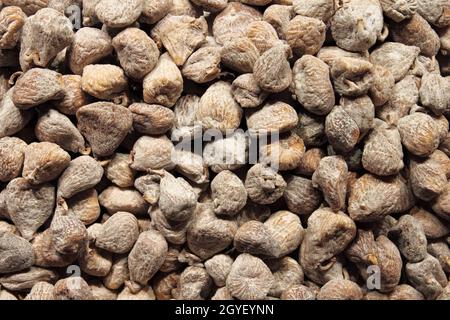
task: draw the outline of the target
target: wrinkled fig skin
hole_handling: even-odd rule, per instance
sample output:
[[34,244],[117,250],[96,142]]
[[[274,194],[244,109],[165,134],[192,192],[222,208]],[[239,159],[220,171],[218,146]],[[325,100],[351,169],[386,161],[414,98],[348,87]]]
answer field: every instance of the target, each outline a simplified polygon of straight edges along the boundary
[[450,300],[450,0],[0,0],[0,300]]

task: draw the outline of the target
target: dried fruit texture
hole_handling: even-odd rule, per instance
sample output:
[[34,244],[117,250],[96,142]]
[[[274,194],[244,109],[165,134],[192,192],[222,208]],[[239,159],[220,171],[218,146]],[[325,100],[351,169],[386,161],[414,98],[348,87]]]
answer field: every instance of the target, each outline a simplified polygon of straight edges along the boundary
[[104,24],[109,27],[114,28],[119,28],[126,27],[134,23],[138,19],[142,12],[143,8],[143,0],[99,0],[95,7],[95,12],[98,19]]
[[100,206],[98,200],[98,195],[96,189],[89,189],[79,193],[72,197],[67,201],[69,207],[69,211],[76,215],[85,225],[89,225],[95,222],[99,218],[100,214]]
[[146,214],[148,210],[148,205],[143,198],[139,192],[133,189],[129,188],[121,188],[114,186],[110,186],[101,193],[98,198],[100,205],[107,209],[107,211],[111,214],[121,211],[129,212],[135,215],[141,216]]
[[239,73],[247,73],[252,72],[255,64],[259,57],[259,51],[255,46],[252,41],[245,37],[241,37],[229,41],[222,47],[221,52],[221,62],[227,67]]
[[304,0],[293,0],[292,3],[294,12],[298,15],[319,19],[326,23],[327,23],[334,14],[335,10],[335,5],[334,1],[330,0],[316,0],[312,1]]
[[141,233],[129,255],[128,260],[128,265],[130,273],[130,279],[133,281],[138,283],[143,286],[150,280],[161,267],[163,265],[168,249],[167,243],[163,236],[158,231],[150,230]]
[[23,129],[27,125],[31,119],[33,115],[32,111],[22,110],[16,107],[13,102],[12,97],[14,89],[9,89],[5,94],[5,95],[0,103],[0,138],[13,135],[17,133]]
[[249,145],[248,136],[241,130],[238,130],[226,136],[207,143],[203,151],[204,164],[211,168],[212,171],[218,173],[224,170],[228,170],[233,171],[245,166],[247,160],[248,146]]
[[0,50],[8,49],[12,49],[16,46],[20,39],[21,31],[27,17],[20,7],[12,6],[3,8],[0,13],[0,30],[1,34],[0,39]]
[[273,273],[274,279],[275,279],[274,284],[270,290],[269,295],[277,298],[281,296],[283,292],[293,286],[301,285],[303,283],[304,277],[303,271],[301,267],[298,262],[288,256],[280,260],[274,260],[269,263],[269,267]]
[[4,6],[16,6],[21,8],[28,16],[34,14],[41,9],[45,8],[49,4],[49,0],[3,0],[2,2]]
[[274,203],[280,198],[282,197],[287,185],[282,176],[273,170],[273,169],[262,164],[256,164],[248,170],[245,181],[245,185],[249,198],[256,203],[265,205]]
[[341,209],[345,206],[345,202],[347,189],[347,179],[348,169],[346,164],[342,157],[336,156],[331,156],[322,158],[317,169],[312,176],[312,180],[313,186],[322,190],[325,200],[334,211],[337,211]]
[[156,135],[160,135],[165,133],[172,128],[175,119],[174,112],[167,108],[159,105],[150,105],[143,103],[134,103],[128,109],[132,112],[133,118],[133,125],[134,129],[143,134]]
[[81,75],[85,66],[95,63],[108,56],[112,53],[113,49],[111,37],[105,32],[95,28],[85,27],[77,31],[74,36],[73,41],[68,51],[69,67],[74,74]]
[[446,111],[449,107],[450,97],[449,93],[450,87],[450,82],[443,77],[438,74],[427,73],[422,77],[421,84],[419,92],[421,105],[431,110],[434,114],[439,115]]
[[34,267],[30,268],[15,274],[10,274],[3,276],[0,280],[0,284],[5,288],[11,291],[28,291],[37,283],[41,281],[54,282],[58,277],[56,273],[52,271],[45,269]]
[[79,109],[76,114],[78,122],[78,127],[80,131],[88,141],[94,154],[98,156],[108,156],[113,154],[131,130],[133,121],[131,111],[125,107],[106,102],[98,102],[92,104],[86,105]]
[[248,112],[247,117],[247,126],[252,133],[258,134],[275,133],[275,132],[282,133],[291,130],[298,125],[299,118],[294,108],[289,104],[279,101],[269,101],[261,108],[255,111]]
[[325,133],[325,127],[323,118],[306,112],[298,115],[298,125],[292,130],[301,137],[307,147],[317,147],[321,146],[325,144],[327,140]]
[[214,208],[212,204],[199,204],[195,212],[195,215],[188,227],[187,232],[187,244],[189,249],[197,256],[203,260],[208,259],[228,247],[232,242],[237,230],[237,223],[233,221],[218,218],[214,213]]
[[341,7],[337,9],[331,20],[331,29],[332,35],[337,45],[343,49],[351,51],[360,52],[367,50],[374,45],[377,39],[381,34],[383,27],[383,15],[381,6],[378,1],[368,0],[351,0],[345,2]]
[[120,93],[126,90],[128,85],[128,81],[122,69],[114,65],[103,65],[98,64],[94,65],[87,65],[83,70],[82,81],[81,83],[83,91],[99,99],[106,100],[111,99]]
[[444,224],[440,219],[433,214],[423,208],[415,207],[408,213],[412,216],[420,223],[423,229],[427,239],[437,239],[445,236],[449,231],[449,227]]
[[177,299],[186,300],[203,300],[208,297],[212,288],[212,280],[205,269],[201,267],[193,266],[189,266],[181,273],[178,284],[177,293]]
[[147,171],[164,169],[168,170],[172,169],[175,165],[172,160],[172,156],[174,152],[174,147],[171,141],[165,135],[153,137],[149,136],[143,136],[138,139],[134,145],[130,155],[131,162],[130,167],[135,170],[140,171]]
[[450,185],[448,182],[446,186],[446,187],[438,197],[434,199],[432,206],[433,211],[438,215],[444,219],[448,221],[450,221],[450,207],[449,203],[450,195]]
[[260,162],[265,164],[277,166],[279,170],[283,171],[292,170],[296,168],[299,164],[304,156],[305,150],[305,146],[303,141],[297,134],[293,133],[283,135],[271,143],[266,145],[261,146],[260,151]]
[[295,55],[300,56],[307,54],[310,55],[315,55],[323,45],[326,35],[326,25],[321,20],[301,15],[297,15],[288,23],[284,32],[287,41]]
[[422,16],[416,13],[412,17],[411,19],[405,20],[397,24],[392,24],[390,30],[394,41],[402,43],[406,45],[411,45],[419,47],[422,54],[429,57],[436,55],[440,47],[440,40],[438,35],[431,27],[426,20],[422,18]]
[[77,254],[62,254],[56,251],[53,241],[53,236],[51,230],[47,229],[43,233],[37,234],[33,242],[33,248],[35,255],[35,265],[42,267],[64,267],[68,266],[74,262],[77,258]]
[[188,16],[177,16],[169,15],[164,18],[153,28],[151,33],[153,38],[160,48],[163,45],[177,66],[182,66],[190,55],[195,51],[206,38],[208,26],[204,17],[196,18]]
[[33,186],[25,178],[16,178],[9,183],[5,190],[5,200],[7,211],[14,224],[19,230],[22,236],[27,240],[31,239],[38,228],[42,226],[53,213],[53,209],[55,204],[55,188],[49,184],[42,184],[38,186]]
[[275,93],[281,92],[288,88],[292,80],[292,72],[288,60],[291,50],[289,46],[285,45],[278,45],[268,50],[261,55],[254,65],[253,74],[259,85],[262,89],[268,92]]
[[199,106],[200,98],[196,95],[184,95],[179,98],[174,107],[174,111],[175,117],[174,126],[171,132],[171,137],[177,141],[184,139],[190,140],[198,134],[202,132],[202,126],[197,122],[196,118],[197,110]]
[[22,176],[29,182],[34,185],[36,185],[56,179],[68,166],[71,160],[71,158],[69,154],[56,144],[48,142],[42,142],[38,143],[33,143],[27,146],[24,151],[24,162]]
[[[169,10],[168,14],[177,15],[186,15],[190,16],[195,17],[201,16],[203,13],[200,8],[193,4],[193,2],[189,0],[174,0],[170,1],[168,2],[172,2],[171,6]],[[167,0],[163,0],[163,2],[165,1]]]
[[390,127],[384,122],[377,119],[375,122],[374,129],[365,140],[364,150],[362,156],[362,165],[367,171],[380,176],[387,176],[399,173],[404,168],[403,157],[403,153],[400,135],[396,127]]
[[275,279],[274,278],[270,270],[262,260],[249,254],[242,254],[237,257],[232,266],[226,281],[226,286],[233,297],[242,300],[260,300],[266,297]]
[[112,44],[118,56],[121,66],[124,70],[125,74],[130,77],[138,80],[143,78],[154,69],[158,61],[160,53],[154,41],[143,31],[137,28],[128,28],[121,32],[113,39]]
[[46,69],[34,68],[24,73],[17,81],[12,90],[12,100],[15,106],[21,109],[26,110],[51,100],[56,100],[63,97],[62,75],[51,70]]
[[[450,55],[450,28],[448,27],[437,31],[439,36],[440,36],[440,52],[443,56],[447,56]],[[442,72],[443,74],[445,73],[443,72]]]
[[383,12],[385,15],[396,22],[402,21],[406,19],[410,19],[415,13],[417,9],[417,0],[379,0],[383,10]]
[[31,245],[28,241],[23,238],[8,232],[4,231],[0,231],[0,274],[6,273],[10,273],[20,271],[26,269],[30,267],[34,264],[34,256],[33,249]]
[[373,81],[369,90],[369,95],[373,103],[376,107],[381,106],[388,102],[391,98],[394,86],[395,86],[395,80],[391,72],[386,68],[382,66],[376,65],[372,68]]
[[25,298],[25,300],[54,300],[54,287],[53,285],[49,283],[44,281],[40,281],[35,284]]
[[81,156],[72,160],[66,170],[63,172],[58,181],[58,196],[65,198],[70,198],[78,193],[89,189],[97,185],[100,181],[103,175],[104,171],[101,165],[96,160],[89,156]]
[[361,275],[366,281],[370,275],[368,272],[368,266],[377,266],[380,270],[380,292],[388,292],[394,289],[398,284],[400,280],[402,268],[402,259],[399,251],[393,242],[383,235],[379,236],[375,239],[372,231],[358,230],[357,236],[352,244],[346,250],[346,255],[351,262],[355,263]]
[[173,221],[185,221],[192,217],[197,203],[197,196],[193,188],[181,177],[176,178],[166,171],[160,182],[160,188],[159,207],[166,218]]
[[406,259],[407,261],[412,263],[421,261],[425,259],[427,255],[427,241],[426,236],[421,224],[412,215],[402,215],[395,226],[389,230],[389,236],[396,242],[401,253]]
[[355,58],[363,58],[365,59],[361,53],[347,51],[340,48],[336,46],[323,46],[319,51],[317,54],[317,57],[324,62],[331,68],[336,60],[340,58],[346,57]]
[[36,123],[35,130],[36,137],[43,142],[55,143],[65,150],[71,152],[85,154],[91,152],[87,147],[86,149],[84,138],[68,117],[52,109],[50,109],[43,113]]
[[322,202],[322,195],[319,190],[315,189],[311,180],[302,177],[296,176],[290,176],[286,178],[287,185],[283,195],[285,201],[290,211],[299,215],[309,215],[317,209],[318,209]]
[[128,261],[127,257],[121,257],[119,256],[112,265],[108,274],[104,279],[103,282],[106,287],[111,290],[115,290],[120,288],[129,278]]
[[26,19],[25,23],[22,29],[20,55],[20,65],[24,71],[34,67],[32,66],[46,67],[57,54],[72,43],[74,35],[72,28],[72,24],[69,19],[59,12],[50,8],[45,8],[40,10],[35,14]]
[[209,182],[209,172],[208,167],[204,161],[202,155],[190,151],[182,150],[176,150],[174,155],[174,161],[176,165],[176,171],[184,176],[191,181],[198,184],[203,184]]
[[130,187],[134,185],[135,175],[135,171],[129,167],[129,154],[116,153],[108,164],[105,170],[106,177],[112,182],[116,185],[123,188]]
[[215,39],[221,45],[225,44],[226,42],[239,36],[245,36],[246,28],[254,21],[262,20],[262,16],[259,11],[249,6],[236,2],[230,2],[224,10],[220,14],[215,17],[212,27],[212,31]]
[[444,272],[448,273],[450,270],[450,248],[449,248],[447,243],[443,242],[435,242],[437,243],[432,243],[428,245],[427,249],[429,253],[433,256],[438,259]]
[[418,198],[425,201],[429,201],[438,196],[443,192],[447,184],[446,171],[444,166],[431,155],[430,157],[425,159],[417,158],[411,158],[409,166],[410,174],[410,181],[413,193]]
[[173,107],[180,96],[181,96],[183,88],[183,79],[180,71],[167,52],[160,57],[158,62],[154,69],[143,79],[143,93],[145,102],[151,104],[159,104],[168,107]]
[[388,69],[392,74],[396,82],[402,80],[410,69],[421,50],[416,46],[408,46],[401,43],[395,42],[386,42],[378,48],[371,52],[370,57],[371,62],[375,65],[379,65],[384,67]]
[[140,22],[141,21],[148,24],[153,24],[157,22],[167,15],[171,9],[172,6],[175,6],[176,0],[157,0],[155,1],[142,1],[142,14],[140,18]]
[[291,89],[300,103],[309,111],[315,114],[321,115],[325,115],[329,113],[335,104],[335,97],[332,84],[330,80],[329,69],[327,65],[319,59],[310,55],[304,55],[303,57],[296,61],[293,70],[293,80],[291,85]]
[[141,289],[136,291],[136,290],[129,287],[130,286],[125,286],[122,291],[118,294],[117,299],[118,300],[142,300],[146,301],[151,300],[155,300],[155,296],[152,287],[148,286],[145,286]]
[[81,277],[70,277],[65,279],[59,280],[54,286],[54,296],[55,300],[93,300],[92,291],[86,281]]
[[220,48],[211,46],[207,46],[199,49],[194,52],[186,61],[181,71],[184,77],[197,83],[202,84],[213,80],[219,77],[221,70],[220,64],[221,60],[221,52]]
[[371,87],[373,82],[373,65],[369,62],[361,59],[348,57],[343,57],[335,60],[331,69],[331,75],[336,92],[344,96],[355,97],[366,94]]
[[303,285],[293,285],[284,291],[283,291],[280,297],[281,300],[314,300],[316,299],[316,295],[314,291],[308,287]]
[[204,262],[205,268],[209,275],[213,280],[216,286],[220,287],[224,287],[226,284],[226,279],[231,270],[232,265],[234,261],[230,256],[223,254],[218,254]]
[[84,224],[79,220],[77,216],[70,212],[65,201],[59,198],[55,212],[49,228],[52,234],[52,238],[54,247],[57,252],[63,254],[77,254],[86,241],[88,235]]
[[398,176],[388,178],[380,179],[370,174],[366,174],[356,180],[351,189],[348,204],[348,211],[352,219],[359,222],[370,222],[380,220],[386,215],[393,214],[405,211],[411,208],[415,202],[411,191],[402,178]]
[[27,146],[25,142],[18,138],[12,137],[5,137],[0,139],[0,182],[8,182],[19,176],[21,172],[24,160],[24,153]]
[[122,254],[130,251],[139,236],[139,229],[136,217],[130,213],[126,212],[117,212],[103,224],[101,230],[96,238],[95,245],[99,248],[118,254]]
[[239,213],[247,203],[247,192],[243,183],[236,174],[226,170],[219,173],[211,182],[211,195],[214,205],[214,211],[216,214],[228,216],[233,216]]
[[440,74],[439,66],[439,62],[437,60],[434,56],[430,58],[423,55],[419,55],[414,63],[412,68],[409,72],[409,74],[412,74],[418,77],[422,77],[423,76],[427,73]]
[[430,23],[437,27],[446,27],[450,25],[449,6],[448,2],[444,0],[436,1],[421,0],[417,0],[417,12]]
[[432,300],[437,298],[441,293],[448,282],[445,274],[438,260],[431,255],[427,255],[425,259],[419,262],[406,264],[406,274],[408,279],[413,287],[419,291],[424,295],[426,299]]
[[257,81],[252,73],[250,73],[241,75],[234,80],[232,84],[232,91],[234,99],[237,101],[242,108],[255,108],[261,105],[264,101],[268,94],[261,89]]
[[334,257],[340,254],[354,238],[356,234],[356,227],[354,222],[348,216],[341,212],[336,213],[328,208],[321,208],[312,213],[308,220],[308,224],[303,241],[300,247],[300,263],[307,277],[317,283],[324,284],[328,281],[340,275],[338,274],[333,275],[337,266],[339,269],[339,264]]
[[85,105],[89,103],[89,98],[86,93],[82,89],[81,83],[82,79],[81,76],[75,75],[63,75],[62,77],[63,97],[57,101],[53,101],[53,103],[58,110],[63,113],[69,115],[74,115],[78,109]]
[[266,8],[263,15],[263,20],[267,22],[273,26],[277,33],[279,38],[285,40],[285,31],[289,22],[295,15],[292,6],[275,4]]
[[409,114],[411,108],[417,104],[419,100],[419,91],[415,81],[415,76],[407,76],[395,84],[390,101],[389,101],[384,105],[376,109],[377,117],[392,125],[397,125],[399,119]]
[[333,279],[328,282],[322,287],[317,295],[317,300],[362,300],[363,294],[359,286],[354,282],[349,280],[341,279]]
[[[161,210],[157,208],[155,209],[151,209],[149,213],[152,221],[152,225],[156,230],[160,231],[165,238],[168,242],[176,245],[180,245],[186,243],[186,237],[187,227],[190,221],[191,220],[181,221],[172,221],[167,219],[161,211]],[[178,260],[178,254],[177,256],[177,262]]]
[[272,25],[265,21],[254,21],[248,25],[246,32],[246,36],[254,45],[258,50],[260,54],[261,54],[280,43],[277,32]]
[[196,119],[201,123],[204,130],[213,129],[217,129],[224,133],[228,130],[233,130],[238,128],[242,117],[242,109],[233,97],[231,84],[223,81],[219,81],[210,86],[203,95],[200,100],[196,114]]

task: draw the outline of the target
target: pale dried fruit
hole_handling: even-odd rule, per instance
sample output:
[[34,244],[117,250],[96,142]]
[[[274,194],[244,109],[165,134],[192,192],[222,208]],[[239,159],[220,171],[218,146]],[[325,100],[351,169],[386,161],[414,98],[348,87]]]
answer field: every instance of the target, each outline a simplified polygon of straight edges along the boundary
[[439,134],[438,127],[434,120],[427,114],[418,112],[408,115],[400,119],[398,123],[398,129],[401,137],[402,143],[408,151],[415,155],[422,157],[430,156],[439,144]]
[[432,208],[435,213],[441,217],[447,220],[450,220],[450,201],[449,203],[450,195],[450,185],[447,181],[447,184],[445,188],[440,195],[436,198],[435,199],[432,204]]
[[93,300],[92,292],[89,286],[85,280],[81,277],[70,277],[65,279],[60,280],[55,284],[54,289],[54,296],[55,300]]
[[283,194],[287,185],[282,176],[274,171],[273,169],[262,164],[256,164],[248,170],[245,181],[245,185],[249,198],[256,203],[261,204],[269,204],[273,203],[283,196]]
[[91,157],[87,156],[81,156],[71,161],[67,169],[63,172],[58,181],[58,196],[65,198],[70,198],[78,193],[89,189],[97,185],[100,181],[103,175],[104,170],[98,162]]
[[165,135],[153,137],[149,136],[143,136],[138,139],[134,145],[130,155],[131,162],[130,167],[135,170],[140,171],[147,171],[164,169],[168,170],[173,168],[175,165],[172,160],[172,156],[174,151],[174,147],[171,141]]
[[167,15],[153,28],[151,33],[153,38],[159,46],[164,46],[176,65],[181,66],[185,63],[187,59],[200,45],[205,40],[207,33],[207,23],[204,17],[197,18],[183,15],[181,16]]
[[274,27],[280,39],[285,39],[285,30],[289,22],[294,16],[293,8],[291,6],[274,4],[268,7],[264,12],[263,19]]
[[337,9],[331,20],[331,29],[332,35],[338,46],[346,50],[360,52],[367,50],[374,45],[377,39],[381,34],[383,27],[383,15],[381,6],[378,1],[366,0],[352,0],[342,3],[341,7]]
[[11,49],[15,47],[19,41],[21,33],[21,30],[24,24],[27,17],[20,7],[10,6],[2,9],[0,13],[0,29],[2,34],[0,37],[0,50]]
[[214,210],[216,214],[230,216],[234,216],[246,205],[247,199],[247,192],[243,182],[234,174],[230,171],[225,170],[219,173],[211,182],[211,195],[214,205]]
[[20,55],[20,63],[23,71],[27,70],[35,66],[46,67],[57,54],[72,43],[74,35],[71,21],[58,11],[50,8],[45,8],[40,10],[33,15],[26,19],[25,23],[22,29]]
[[326,283],[320,290],[317,296],[317,300],[362,300],[363,296],[362,290],[358,286],[355,282],[349,280],[341,279],[333,279]]
[[33,143],[27,146],[24,151],[24,162],[22,176],[29,182],[34,185],[36,185],[56,179],[68,166],[71,160],[71,158],[69,154],[56,144],[48,142],[42,142],[38,143]]
[[124,107],[106,102],[98,102],[93,104],[85,105],[77,111],[78,128],[89,143],[94,154],[98,156],[109,156],[117,149],[131,129],[132,125],[132,115],[131,111]]
[[315,114],[322,115],[329,114],[335,103],[335,97],[330,79],[329,70],[328,66],[319,59],[310,55],[305,55],[296,62],[293,69],[293,80],[291,85],[291,89],[300,103],[309,111]]
[[192,54],[186,61],[181,71],[184,77],[197,83],[203,84],[204,83],[209,82],[219,77],[221,70],[220,64],[221,60],[220,48],[211,46],[207,46],[199,49]]
[[0,273],[10,273],[20,271],[26,269],[30,267],[34,264],[34,256],[33,249],[30,243],[23,238],[8,232],[0,231]]
[[279,44],[279,39],[276,31],[271,24],[265,21],[254,21],[248,25],[246,32],[246,36],[255,46],[259,51],[260,55],[261,54],[273,47]]
[[406,274],[412,286],[422,293],[427,299],[434,299],[441,294],[442,290],[446,286],[448,281],[444,272],[438,260],[432,256],[428,254],[426,258],[419,262],[406,264]]
[[170,0],[158,0],[154,1],[143,1],[142,6],[142,14],[140,18],[144,23],[153,24],[157,22],[161,19],[168,14],[172,6],[175,6],[176,1]]
[[316,299],[316,295],[314,291],[306,286],[302,285],[292,285],[286,290],[282,292],[281,297],[280,295],[281,300],[314,300]]
[[163,236],[157,231],[150,230],[141,233],[129,255],[128,259],[128,263],[130,274],[130,279],[144,286],[155,274],[157,272],[164,262],[168,249],[167,243]]
[[399,22],[405,19],[409,19],[413,16],[417,9],[417,0],[381,0],[380,3],[382,7],[384,14],[388,17],[397,22]]
[[369,90],[369,95],[373,103],[376,107],[381,106],[388,102],[391,98],[394,86],[395,86],[395,80],[392,74],[388,69],[384,67],[379,65],[375,65],[372,70],[373,75],[373,79],[372,84]]
[[319,207],[322,202],[322,195],[319,190],[315,189],[311,180],[302,177],[296,176],[290,176],[286,178],[287,185],[283,195],[286,203],[289,210],[299,215],[308,215],[315,211]]
[[[95,28],[86,27],[80,29],[75,33],[73,41],[68,53],[70,70],[75,74],[81,75],[85,66],[95,63],[108,56],[112,53],[113,49],[111,37],[105,32]],[[85,7],[82,13],[86,12]]]
[[103,224],[101,229],[96,238],[95,245],[99,248],[118,254],[122,254],[130,251],[138,238],[139,232],[137,220],[135,216],[127,212],[117,212]]
[[428,201],[440,195],[445,189],[447,182],[445,167],[440,163],[430,156],[430,158],[423,159],[421,158],[411,158],[409,167],[410,173],[410,182],[412,190],[415,196],[421,200]]
[[177,298],[183,300],[204,300],[209,294],[212,288],[212,279],[204,268],[194,266],[190,266],[185,269],[181,274],[178,283],[178,289],[177,287],[178,294]]
[[321,20],[314,18],[301,15],[297,15],[288,23],[284,32],[287,42],[290,46],[294,54],[298,56],[306,55],[315,55],[323,45],[326,35],[326,25]]
[[110,214],[115,214],[116,212],[123,211],[139,216],[145,215],[148,210],[148,205],[139,192],[133,189],[129,188],[121,188],[114,186],[110,186],[101,193],[98,198],[100,205],[107,209]]
[[343,57],[335,60],[331,69],[331,75],[336,92],[345,96],[355,97],[366,94],[371,87],[373,82],[373,66],[370,62],[357,58]]
[[56,72],[46,69],[34,68],[21,75],[12,90],[12,100],[15,106],[21,109],[26,110],[51,100],[56,100],[63,97],[62,75]]
[[49,184],[43,184],[36,186],[31,185],[25,178],[16,178],[9,183],[5,190],[5,201],[8,214],[24,238],[29,240],[33,237],[38,228],[42,226],[52,214],[55,203],[55,188]]
[[221,52],[221,62],[227,67],[239,73],[247,73],[252,72],[255,64],[259,57],[259,51],[249,39],[245,37],[237,38],[229,41],[222,47]]
[[109,27],[115,28],[119,28],[128,26],[132,24],[138,19],[142,12],[143,8],[143,0],[99,0],[95,7],[95,12],[98,19],[104,24]]
[[20,175],[24,161],[24,153],[27,146],[25,142],[18,138],[12,137],[4,137],[0,139],[0,182],[7,182],[12,180]]
[[133,125],[134,129],[143,134],[154,135],[158,135],[163,134],[169,130],[173,125],[175,117],[173,111],[165,107],[157,105],[150,105],[142,103],[133,103],[129,108],[133,115]]
[[181,95],[183,88],[183,79],[180,71],[167,52],[160,57],[158,62],[154,69],[143,79],[143,94],[145,102],[151,104],[159,104],[168,107],[173,107],[178,99]]
[[305,146],[303,141],[296,133],[290,133],[281,136],[277,139],[272,140],[272,143],[260,146],[260,162],[270,165],[278,167],[278,170],[282,171],[293,170],[300,164],[305,152]]
[[421,225],[427,238],[430,239],[437,239],[442,237],[446,235],[449,231],[449,227],[444,224],[440,219],[433,214],[422,208],[416,207],[411,210],[409,214],[415,218]]
[[219,81],[208,87],[207,91],[203,95],[200,100],[198,108],[196,111],[196,119],[201,123],[204,130],[213,129],[217,129],[224,133],[228,130],[233,130],[238,128],[242,117],[242,109],[233,97],[232,92],[232,86],[228,83],[223,81]]
[[33,287],[37,283],[41,281],[54,282],[59,276],[53,271],[41,268],[35,267],[31,267],[18,273],[6,275],[0,278],[0,284],[5,288],[12,291],[27,291]]
[[298,124],[299,118],[294,108],[289,104],[279,101],[269,101],[261,108],[255,111],[251,110],[247,113],[247,125],[251,132],[256,134],[277,133],[281,133],[286,132],[294,128]]
[[304,278],[303,271],[301,267],[298,262],[293,259],[289,257],[284,258],[279,260],[274,260],[270,261],[268,265],[272,272],[275,280],[273,285],[269,292],[269,296],[280,297],[282,293],[292,286],[302,285]]
[[348,169],[346,164],[342,157],[336,156],[330,156],[322,158],[317,169],[312,176],[312,180],[313,186],[322,190],[325,200],[334,212],[343,208],[345,204],[347,189],[347,179]]
[[411,208],[415,202],[411,191],[403,179],[399,176],[381,179],[377,178],[370,174],[365,174],[355,182],[351,189],[348,204],[348,211],[353,220],[364,222],[376,221],[387,215],[405,211]]
[[264,262],[258,258],[255,257],[248,254],[242,254],[237,257],[232,266],[226,281],[226,286],[233,297],[243,300],[260,300],[265,298],[269,291],[274,281],[274,278],[270,270]]
[[54,300],[54,287],[53,285],[49,283],[44,281],[40,281],[35,284],[32,288],[29,294],[28,293],[25,299],[26,300]]
[[448,109],[450,101],[449,97],[450,83],[443,77],[438,74],[427,73],[422,77],[420,89],[419,91],[421,104],[425,107],[431,110],[435,115],[440,115]]
[[232,265],[234,261],[230,256],[222,254],[218,254],[207,260],[204,264],[206,270],[210,276],[213,280],[216,286],[220,287],[224,287],[226,284],[226,279],[231,270]]
[[82,90],[99,99],[107,100],[126,90],[128,85],[128,81],[124,74],[124,72],[121,68],[114,65],[104,65],[97,64],[93,65],[88,65],[83,69],[82,82]]
[[142,30],[135,28],[128,28],[121,32],[113,39],[112,44],[118,56],[121,66],[124,70],[125,74],[130,77],[138,80],[143,78],[154,69],[158,61],[160,53],[154,41]]
[[301,15],[322,20],[323,22],[327,23],[333,15],[335,11],[335,4],[333,0],[293,0],[292,2],[294,11],[297,15]]
[[291,50],[289,46],[281,44],[271,48],[262,54],[256,62],[253,69],[255,79],[256,79],[260,87],[267,92],[276,93],[281,92],[288,88],[292,80],[292,74],[288,60]]
[[27,125],[31,119],[34,114],[30,111],[22,110],[16,107],[12,101],[13,89],[9,89],[5,94],[3,98],[0,103],[0,138],[13,135],[17,133],[23,129]]
[[129,167],[129,154],[116,153],[108,164],[105,170],[105,174],[108,179],[112,182],[119,187],[124,188],[131,187],[134,185],[135,177],[135,171]]

